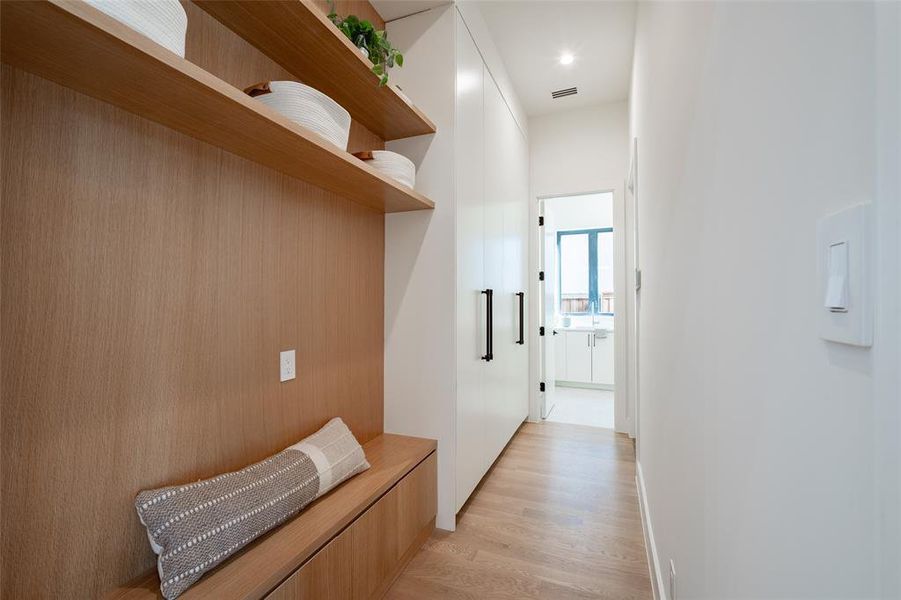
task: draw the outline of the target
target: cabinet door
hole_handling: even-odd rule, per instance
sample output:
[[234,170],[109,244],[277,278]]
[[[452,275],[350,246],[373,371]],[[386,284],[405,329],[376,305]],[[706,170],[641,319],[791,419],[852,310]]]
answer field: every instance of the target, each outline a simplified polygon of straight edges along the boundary
[[485,67],[483,74],[484,88],[485,174],[485,276],[486,286],[494,289],[494,360],[487,364],[485,371],[485,399],[488,429],[488,449],[486,471],[509,440],[519,423],[515,421],[513,406],[517,388],[513,375],[517,361],[519,346],[515,343],[517,336],[518,305],[514,295],[520,282],[522,268],[519,262],[522,255],[515,242],[518,220],[512,207],[516,197],[515,184],[516,180],[515,167],[518,153],[515,122],[498,88]]
[[592,359],[592,382],[594,383],[613,386],[614,382],[614,337],[612,332],[608,332],[606,337],[600,337],[593,334]]
[[389,586],[433,531],[437,504],[437,455],[433,453],[405,477],[352,524],[342,535],[350,535],[352,547],[352,595],[344,597],[359,600],[383,597]]
[[586,332],[571,331],[565,333],[566,345],[566,381],[589,383],[591,382],[591,371],[592,363],[591,350],[592,333]]
[[461,508],[485,472],[487,452],[483,375],[488,364],[480,358],[486,351],[485,297],[480,292],[486,287],[484,273],[484,136],[483,67],[481,57],[466,29],[458,18],[457,53],[457,81],[467,83],[457,87],[455,136],[458,232],[458,320],[457,325],[459,382],[457,408],[456,459],[456,511]]
[[351,536],[346,532],[337,536],[267,596],[265,600],[345,600],[352,597],[353,586],[352,581],[352,549]]
[[[528,142],[520,130],[512,114],[508,109],[507,114],[509,136],[512,140],[510,195],[505,211],[505,283],[512,303],[514,340],[512,345],[511,360],[508,370],[509,391],[508,418],[509,433],[511,437],[522,422],[529,416],[529,348],[533,340],[529,325],[529,317],[532,298],[528,292],[528,233],[529,211],[529,175]],[[520,315],[518,292],[523,292],[523,309]],[[515,342],[519,339],[520,323],[523,331],[523,345]]]

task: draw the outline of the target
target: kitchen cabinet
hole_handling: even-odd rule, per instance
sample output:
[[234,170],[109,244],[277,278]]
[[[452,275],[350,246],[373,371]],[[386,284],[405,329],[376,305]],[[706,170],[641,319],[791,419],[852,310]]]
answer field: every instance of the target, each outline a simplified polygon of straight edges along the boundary
[[599,329],[594,331],[588,330],[559,330],[558,342],[555,348],[556,355],[557,379],[564,382],[586,384],[595,384],[606,387],[612,387],[614,383],[614,333],[608,330]]
[[566,350],[565,380],[577,382],[591,382],[591,374],[592,362],[591,351],[592,333],[585,331],[567,331],[564,335],[564,346]]
[[591,363],[591,383],[612,386],[614,382],[614,343],[613,332],[608,331],[605,336],[603,330],[599,330],[601,333],[596,332],[592,334]]

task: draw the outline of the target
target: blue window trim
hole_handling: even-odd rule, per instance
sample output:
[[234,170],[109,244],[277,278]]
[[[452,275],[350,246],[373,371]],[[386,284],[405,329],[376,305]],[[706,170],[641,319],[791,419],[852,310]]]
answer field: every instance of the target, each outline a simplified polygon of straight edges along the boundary
[[[562,308],[562,260],[561,245],[562,237],[566,235],[573,235],[588,234],[589,272],[589,306],[600,307],[600,300],[597,261],[597,239],[599,233],[613,233],[613,227],[603,228],[557,231],[557,272],[558,284],[557,289],[558,303]],[[613,312],[596,312],[591,310],[579,313],[563,313],[561,307],[561,314],[568,315],[587,315],[614,316]]]

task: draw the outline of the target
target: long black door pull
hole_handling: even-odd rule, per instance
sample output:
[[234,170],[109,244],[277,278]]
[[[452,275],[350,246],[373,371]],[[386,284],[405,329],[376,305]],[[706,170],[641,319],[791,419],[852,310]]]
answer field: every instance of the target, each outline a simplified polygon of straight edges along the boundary
[[481,293],[486,295],[486,309],[487,341],[486,354],[481,357],[481,359],[487,362],[493,360],[493,289],[489,289],[481,290]]
[[524,345],[524,292],[517,292],[516,295],[518,297],[519,319],[519,338],[515,344]]

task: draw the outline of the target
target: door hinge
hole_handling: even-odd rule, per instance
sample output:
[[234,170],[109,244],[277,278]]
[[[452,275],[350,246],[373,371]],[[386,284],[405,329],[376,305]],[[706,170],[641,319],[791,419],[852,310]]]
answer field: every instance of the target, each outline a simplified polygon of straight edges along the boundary
[[545,382],[540,382],[539,385],[539,391],[541,392],[545,392],[546,390]]
[[540,326],[539,329],[539,336],[544,336],[545,334],[545,328],[544,326]]
[[538,223],[540,227],[543,226],[544,226],[544,216],[539,216],[538,219]]
[[539,281],[544,281],[545,277],[543,269],[542,271],[539,271]]

